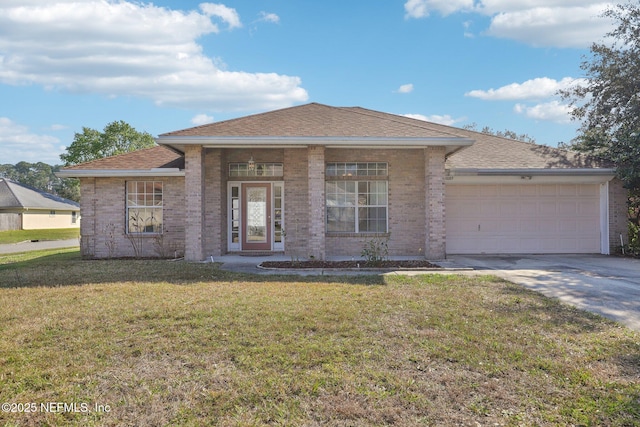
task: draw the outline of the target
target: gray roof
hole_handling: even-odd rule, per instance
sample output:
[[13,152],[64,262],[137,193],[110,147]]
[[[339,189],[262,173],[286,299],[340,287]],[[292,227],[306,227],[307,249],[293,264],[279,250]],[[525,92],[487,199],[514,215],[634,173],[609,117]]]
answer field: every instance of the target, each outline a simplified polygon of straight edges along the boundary
[[79,204],[75,202],[28,186],[5,178],[0,178],[0,209],[31,209],[56,210],[79,211]]
[[453,127],[358,107],[335,107],[314,103],[252,115],[163,134],[159,136],[158,142],[174,141],[170,138],[237,137],[253,138],[262,137],[359,137],[370,140],[376,137],[399,138],[446,138],[473,141],[473,145],[464,147],[448,156],[446,165],[448,169],[460,170],[467,169],[492,169],[496,170],[515,169],[585,170],[594,169],[609,169],[613,166],[590,156],[552,147],[517,141],[488,134]]
[[184,156],[169,148],[165,144],[180,150],[184,144],[190,143],[203,145],[219,143],[223,144],[226,138],[239,138],[233,144],[256,147],[261,138],[267,138],[265,145],[275,144],[280,140],[300,138],[304,141],[313,142],[304,138],[318,138],[319,145],[334,138],[357,138],[374,145],[377,137],[390,146],[406,144],[407,139],[438,139],[456,141],[459,146],[453,147],[446,160],[446,168],[456,172],[474,170],[510,171],[537,170],[548,172],[613,173],[612,165],[587,155],[547,146],[517,141],[492,135],[357,107],[335,107],[314,103],[302,105],[204,125],[162,134],[156,140],[163,145],[151,148],[65,168],[64,172],[70,177],[75,170],[103,170],[107,171],[173,168],[184,169]]

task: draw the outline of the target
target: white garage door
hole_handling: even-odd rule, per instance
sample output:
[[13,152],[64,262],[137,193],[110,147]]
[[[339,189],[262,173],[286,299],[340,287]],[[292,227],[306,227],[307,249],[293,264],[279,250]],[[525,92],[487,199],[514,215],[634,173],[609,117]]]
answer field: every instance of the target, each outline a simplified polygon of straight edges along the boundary
[[447,252],[451,254],[510,253],[600,253],[600,209],[599,186],[595,184],[570,185],[564,184],[528,184],[524,185],[447,185],[446,190],[446,214]]

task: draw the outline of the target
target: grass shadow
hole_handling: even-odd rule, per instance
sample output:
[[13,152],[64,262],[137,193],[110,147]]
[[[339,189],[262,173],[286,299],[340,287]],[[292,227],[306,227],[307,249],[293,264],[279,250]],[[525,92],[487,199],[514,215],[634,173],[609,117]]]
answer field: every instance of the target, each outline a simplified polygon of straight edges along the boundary
[[385,283],[383,276],[370,274],[362,275],[318,275],[314,276],[282,274],[259,274],[232,272],[221,269],[219,263],[193,263],[169,260],[144,260],[126,259],[104,260],[82,260],[76,249],[64,251],[41,251],[40,253],[16,254],[12,257],[0,257],[0,288],[43,287],[77,286],[89,284],[100,284],[120,282],[158,282],[185,285],[193,283],[216,281],[227,282],[244,282],[263,283],[267,282],[302,283],[335,283],[381,285]]

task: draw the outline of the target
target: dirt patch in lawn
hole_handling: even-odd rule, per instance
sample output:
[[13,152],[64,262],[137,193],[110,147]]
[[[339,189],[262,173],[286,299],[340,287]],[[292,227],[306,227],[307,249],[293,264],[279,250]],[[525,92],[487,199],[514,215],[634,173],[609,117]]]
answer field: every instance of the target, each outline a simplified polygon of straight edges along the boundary
[[349,269],[368,268],[391,269],[440,269],[441,267],[425,260],[387,260],[376,262],[369,262],[361,260],[343,261],[308,260],[304,261],[264,261],[259,265],[264,268],[283,269]]

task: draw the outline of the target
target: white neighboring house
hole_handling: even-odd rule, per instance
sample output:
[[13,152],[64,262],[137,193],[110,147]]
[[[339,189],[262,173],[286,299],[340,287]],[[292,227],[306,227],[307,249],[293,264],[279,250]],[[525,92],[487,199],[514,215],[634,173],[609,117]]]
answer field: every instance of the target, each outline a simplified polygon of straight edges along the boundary
[[13,230],[79,228],[80,224],[80,207],[78,203],[31,187],[5,178],[0,178],[0,231]]

